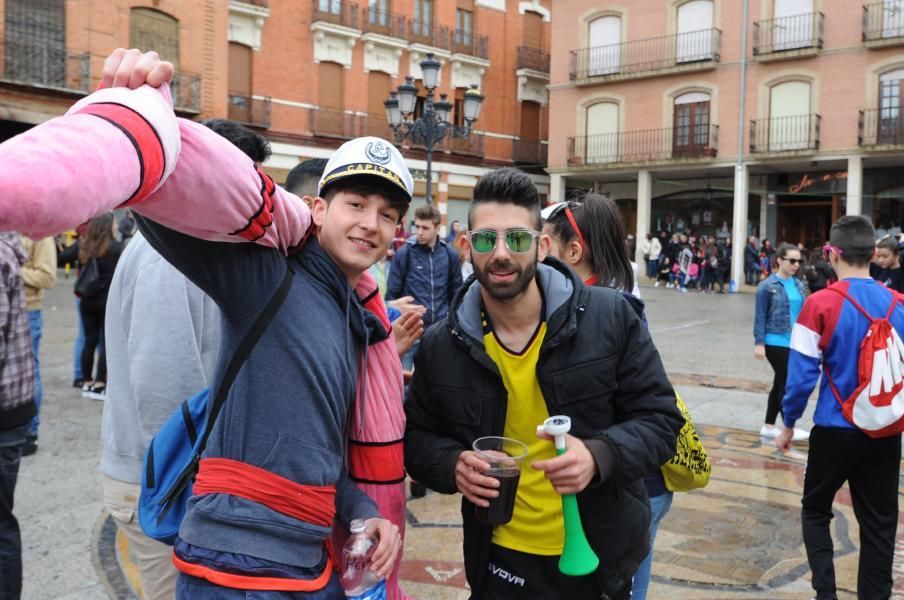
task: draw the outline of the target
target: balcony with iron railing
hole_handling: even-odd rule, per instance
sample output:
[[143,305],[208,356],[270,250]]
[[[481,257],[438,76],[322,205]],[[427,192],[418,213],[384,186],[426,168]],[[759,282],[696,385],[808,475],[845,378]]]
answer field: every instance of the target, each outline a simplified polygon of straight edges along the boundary
[[355,29],[359,29],[359,6],[345,0],[312,0],[313,9],[312,22],[325,22]]
[[487,36],[477,34],[472,31],[459,29],[455,29],[453,33],[452,46],[451,51],[477,57],[486,60],[488,57],[488,40]]
[[180,113],[191,114],[199,114],[201,111],[201,76],[177,71],[174,76],[171,86],[171,90],[175,111]]
[[714,68],[720,57],[721,31],[716,28],[689,32],[576,50],[571,51],[570,79],[579,84],[591,84],[607,81],[647,77],[680,72]]
[[461,155],[483,157],[485,152],[484,145],[484,135],[473,132],[467,137],[454,137],[449,135],[436,145],[435,149]]
[[90,54],[70,51],[64,48],[55,48],[46,44],[23,43],[0,39],[0,81],[21,85],[62,91],[88,93],[91,87],[90,66]]
[[341,110],[321,107],[310,111],[310,129],[313,136],[347,139],[351,139],[359,135],[359,123],[360,119],[357,115]]
[[[469,137],[455,137],[451,135],[447,135],[440,140],[436,141],[433,148],[434,153],[448,153],[466,156],[483,157],[485,152],[484,147],[484,135],[476,133],[472,131]],[[422,150],[426,150],[426,145],[420,140],[413,140],[409,139],[406,143],[411,148]]]
[[444,26],[436,26],[431,23],[408,19],[408,41],[414,43],[419,43],[428,46],[445,50],[450,50],[450,31],[448,27]]
[[875,48],[899,45],[904,44],[904,0],[886,0],[886,1],[863,5],[863,18],[862,39],[867,47]]
[[513,162],[525,165],[546,166],[548,159],[548,145],[545,140],[533,139],[518,139],[513,141],[513,145],[512,158]]
[[816,55],[823,46],[824,13],[807,13],[802,14],[755,22],[753,31],[754,39],[753,54],[762,62]]
[[377,137],[389,140],[393,138],[393,132],[389,125],[388,121],[384,115],[370,114],[362,118],[361,124],[362,128],[360,135]]
[[362,25],[365,32],[378,34],[401,39],[405,39],[406,35],[406,19],[404,15],[399,15],[385,11],[378,10],[373,8],[368,8],[364,10],[363,24]]
[[753,120],[750,124],[750,152],[755,154],[796,152],[801,153],[809,153],[819,149],[820,141],[820,125],[821,117],[817,114],[806,114]]
[[228,97],[228,118],[246,125],[265,129],[269,128],[271,124],[271,101],[270,97],[258,98],[240,94],[230,93]]
[[687,127],[641,130],[572,137],[567,138],[568,164],[578,166],[622,165],[626,163],[657,162],[693,159],[701,160],[715,158],[717,154],[718,138],[718,125],[711,124]]
[[858,130],[858,143],[860,147],[875,149],[893,148],[898,149],[904,145],[904,109],[900,107],[890,107],[882,109],[868,109],[859,111]]
[[540,72],[549,73],[550,67],[550,54],[544,50],[528,46],[519,46],[517,56],[517,69],[527,69]]

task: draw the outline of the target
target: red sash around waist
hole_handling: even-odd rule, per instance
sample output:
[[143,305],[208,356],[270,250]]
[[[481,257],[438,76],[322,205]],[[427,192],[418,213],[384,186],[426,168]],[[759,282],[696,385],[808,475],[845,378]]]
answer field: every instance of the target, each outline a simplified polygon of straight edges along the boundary
[[312,486],[300,484],[260,468],[239,461],[222,458],[207,458],[201,460],[198,473],[193,488],[193,494],[200,495],[223,493],[247,499],[262,504],[275,511],[302,521],[325,527],[331,527],[335,516],[335,499],[336,491],[334,486]]

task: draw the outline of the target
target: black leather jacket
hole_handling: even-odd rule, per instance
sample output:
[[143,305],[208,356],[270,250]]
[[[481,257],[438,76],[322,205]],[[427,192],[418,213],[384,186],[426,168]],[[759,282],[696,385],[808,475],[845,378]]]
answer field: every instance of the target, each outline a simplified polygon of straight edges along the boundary
[[[641,478],[674,456],[677,436],[683,421],[656,349],[635,308],[615,289],[586,287],[563,263],[550,259],[538,268],[538,281],[546,298],[547,328],[536,369],[549,415],[564,414],[572,418],[572,435],[584,440],[596,460],[600,475],[577,497],[586,535],[600,559],[599,578],[602,590],[612,597],[628,583],[649,550],[649,504]],[[479,283],[473,280],[458,293],[446,322],[435,325],[426,333],[416,357],[415,370],[406,404],[407,424],[405,447],[406,466],[413,478],[440,493],[456,493],[454,467],[458,457],[477,437],[502,434],[506,415],[506,391],[496,365],[485,352],[482,339]],[[473,504],[462,498],[466,574],[474,597],[480,599],[489,558],[492,529],[475,521]]]

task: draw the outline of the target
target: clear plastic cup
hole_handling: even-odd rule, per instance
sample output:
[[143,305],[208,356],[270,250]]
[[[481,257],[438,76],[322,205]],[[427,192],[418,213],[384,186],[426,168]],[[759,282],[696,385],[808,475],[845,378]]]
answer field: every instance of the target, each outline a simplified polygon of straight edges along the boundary
[[495,436],[486,436],[474,441],[472,447],[482,460],[490,464],[490,469],[482,474],[497,479],[500,484],[497,497],[488,499],[489,507],[475,506],[475,515],[479,522],[490,525],[501,525],[509,522],[512,517],[522,465],[528,453],[528,447],[520,441],[510,438]]

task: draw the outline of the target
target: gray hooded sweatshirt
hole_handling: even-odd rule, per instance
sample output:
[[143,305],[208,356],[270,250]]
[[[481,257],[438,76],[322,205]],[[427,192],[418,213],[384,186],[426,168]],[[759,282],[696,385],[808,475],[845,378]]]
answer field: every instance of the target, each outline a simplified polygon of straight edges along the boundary
[[141,234],[134,236],[120,259],[111,284],[106,309],[105,334],[108,368],[108,389],[103,414],[101,471],[111,478],[139,485],[145,451],[151,438],[181,403],[212,383],[220,341],[220,311],[213,301],[154,250]]

